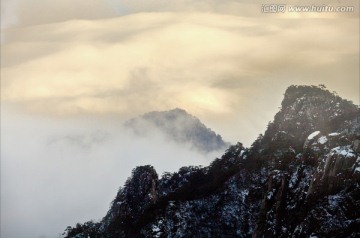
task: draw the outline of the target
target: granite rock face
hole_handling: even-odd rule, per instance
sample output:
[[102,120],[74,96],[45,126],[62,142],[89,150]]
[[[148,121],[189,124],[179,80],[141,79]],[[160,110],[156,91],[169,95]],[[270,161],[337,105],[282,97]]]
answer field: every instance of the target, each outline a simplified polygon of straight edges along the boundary
[[275,116],[274,121],[270,123],[264,135],[260,135],[250,148],[246,148],[240,143],[229,147],[221,158],[215,159],[208,167],[184,167],[175,173],[165,173],[159,178],[152,166],[142,166],[134,169],[133,174],[119,191],[106,216],[99,222],[89,222],[66,228],[65,237],[219,237],[360,237],[360,155],[359,151],[360,131],[360,112],[356,106],[321,87],[309,86],[290,86],[285,93],[281,109]]

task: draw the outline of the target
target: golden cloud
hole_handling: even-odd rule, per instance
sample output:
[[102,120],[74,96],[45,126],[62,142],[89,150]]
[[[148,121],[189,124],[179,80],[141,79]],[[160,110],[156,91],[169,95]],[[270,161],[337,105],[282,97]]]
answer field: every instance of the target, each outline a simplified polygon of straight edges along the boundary
[[153,110],[163,110],[176,107],[182,107],[199,116],[213,117],[217,120],[223,120],[225,114],[234,119],[238,113],[247,113],[246,105],[256,104],[259,99],[264,98],[263,103],[272,103],[274,110],[285,88],[291,84],[317,84],[324,83],[349,99],[357,100],[358,69],[359,35],[357,31],[358,21],[350,18],[340,19],[283,19],[277,18],[264,20],[253,18],[207,13],[192,13],[174,12],[172,13],[140,13],[110,19],[94,20],[75,20],[58,23],[8,29],[4,31],[5,39],[2,48],[2,100],[30,111],[44,114],[71,115],[84,113],[103,114],[135,115]]

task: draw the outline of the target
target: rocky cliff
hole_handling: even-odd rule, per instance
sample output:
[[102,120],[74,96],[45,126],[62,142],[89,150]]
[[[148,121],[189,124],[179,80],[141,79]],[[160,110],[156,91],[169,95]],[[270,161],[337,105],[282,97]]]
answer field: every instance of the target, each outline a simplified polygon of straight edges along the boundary
[[356,106],[322,87],[308,86],[291,86],[286,90],[281,110],[275,115],[274,121],[269,124],[264,135],[260,135],[250,148],[244,148],[241,143],[230,147],[221,158],[216,159],[207,167],[184,167],[175,173],[164,173],[160,179],[151,165],[135,168],[132,175],[118,193],[105,217],[99,223],[89,222],[66,228],[65,237],[210,237],[360,237],[360,112]]

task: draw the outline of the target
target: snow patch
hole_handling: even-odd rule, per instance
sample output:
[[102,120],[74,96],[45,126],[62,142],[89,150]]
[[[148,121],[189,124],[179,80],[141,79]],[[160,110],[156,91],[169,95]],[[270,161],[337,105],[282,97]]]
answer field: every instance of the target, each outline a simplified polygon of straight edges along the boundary
[[340,133],[335,132],[333,133],[328,134],[329,137],[332,137],[340,135]]
[[360,173],[360,156],[358,156],[356,161],[354,165],[355,169],[354,172],[359,173]]
[[247,189],[243,190],[241,192],[241,199],[244,204],[246,197],[247,195],[248,197],[249,191],[248,189]]
[[320,133],[320,131],[316,131],[312,133],[308,136],[308,138],[306,139],[311,140],[315,137]]
[[325,144],[328,140],[326,136],[323,136],[319,138],[318,141],[320,144]]
[[338,203],[341,198],[339,195],[331,195],[333,196],[328,196],[328,202],[330,206],[337,207],[338,205]]
[[291,176],[289,183],[289,187],[292,188],[295,186],[298,176],[298,175],[297,171],[295,174],[294,172]]
[[158,226],[154,225],[152,227],[152,231],[154,235],[152,236],[155,238],[159,238],[161,235],[160,228]]
[[272,199],[274,195],[275,189],[273,189],[273,190],[268,192],[267,195],[267,200],[271,200]]
[[349,148],[351,147],[349,146],[340,146],[333,148],[330,152],[331,156],[332,155],[338,154],[346,158],[352,158],[356,156],[353,150]]

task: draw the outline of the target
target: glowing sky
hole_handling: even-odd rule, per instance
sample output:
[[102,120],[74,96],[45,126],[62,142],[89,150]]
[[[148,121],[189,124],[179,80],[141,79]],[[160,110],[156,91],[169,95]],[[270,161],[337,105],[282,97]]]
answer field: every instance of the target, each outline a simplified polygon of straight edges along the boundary
[[[165,110],[177,107],[183,108],[196,116],[230,140],[242,140],[249,144],[254,139],[254,135],[260,133],[276,111],[284,91],[289,84],[325,84],[328,88],[357,103],[359,92],[359,40],[358,1],[329,1],[333,4],[355,6],[355,13],[288,13],[269,14],[261,13],[261,5],[269,2],[254,3],[249,1],[145,1],[78,1],[58,1],[4,0],[3,4],[2,61],[2,101],[31,113],[61,116],[72,116],[82,114],[109,115],[121,118],[128,118],[151,110]],[[234,132],[234,128],[238,128],[245,133]],[[307,1],[296,1],[303,4]]]

